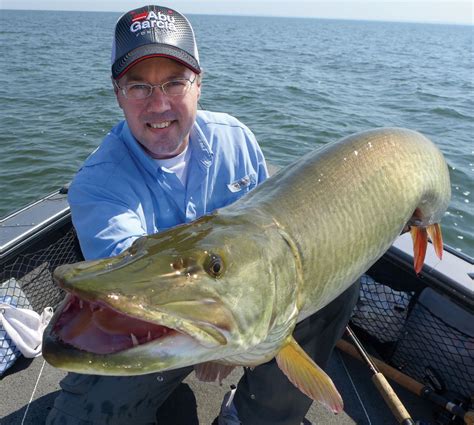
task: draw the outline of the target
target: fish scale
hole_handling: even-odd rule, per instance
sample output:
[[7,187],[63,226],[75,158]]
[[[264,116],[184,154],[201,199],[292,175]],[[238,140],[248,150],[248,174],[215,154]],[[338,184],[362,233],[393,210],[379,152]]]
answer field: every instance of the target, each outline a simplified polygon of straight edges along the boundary
[[[301,391],[336,412],[342,410],[342,401],[330,378],[309,358],[291,336],[296,323],[321,309],[343,292],[387,250],[407,224],[411,227],[414,243],[416,272],[421,268],[429,234],[439,255],[442,250],[442,239],[438,225],[449,203],[450,186],[448,169],[440,150],[420,133],[405,129],[383,128],[359,133],[327,145],[307,155],[266,181],[237,202],[200,219],[157,234],[140,238],[127,250],[116,257],[57,267],[54,276],[59,285],[72,294],[69,303],[81,307],[82,300],[105,309],[103,317],[115,317],[113,326],[97,328],[92,321],[88,322],[88,311],[81,312],[81,326],[69,333],[66,324],[71,322],[70,311],[63,307],[58,310],[45,333],[43,352],[45,359],[54,366],[72,371],[106,375],[137,375],[204,363],[197,374],[206,380],[227,374],[230,368],[220,369],[214,362],[255,366],[275,357],[280,368]],[[144,322],[153,337],[138,339],[123,325],[120,314]],[[111,332],[119,342],[113,353],[96,345],[112,343]],[[77,334],[85,328],[94,342]]]
[[[428,139],[416,132],[403,129],[386,128],[365,132],[326,146],[300,159],[300,165],[283,171],[272,178],[271,188],[261,201],[259,192],[251,193],[242,204],[241,208],[264,203],[261,214],[274,217],[300,248],[306,284],[312,288],[307,304],[313,307],[306,309],[300,319],[324,306],[345,289],[388,249],[416,208],[422,208],[425,200],[438,207],[436,211],[427,210],[424,219],[424,224],[439,222],[449,202],[450,196],[449,173],[442,154]],[[315,291],[312,277],[319,282],[319,291]]]

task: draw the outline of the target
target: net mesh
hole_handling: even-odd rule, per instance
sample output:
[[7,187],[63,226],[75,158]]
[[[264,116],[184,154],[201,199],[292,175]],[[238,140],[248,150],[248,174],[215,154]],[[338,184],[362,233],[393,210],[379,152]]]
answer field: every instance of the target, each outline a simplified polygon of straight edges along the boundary
[[[56,307],[64,296],[63,291],[53,282],[52,273],[58,265],[80,261],[82,257],[77,245],[75,231],[71,229],[53,243],[42,249],[18,255],[11,261],[3,265],[0,271],[0,302],[5,302],[19,308],[30,308],[40,314],[47,307]],[[20,354],[0,323],[0,374],[8,368]]]
[[452,392],[458,393],[467,397],[474,394],[474,337],[451,326],[427,308],[419,301],[414,307],[404,328],[404,336],[398,343],[391,360],[392,364],[408,375],[441,391],[448,389]]
[[418,381],[433,388],[439,392],[449,391],[468,398],[474,393],[474,336],[452,326],[423,304],[417,293],[397,291],[388,286],[375,282],[370,276],[362,276],[360,298],[353,315],[351,322],[373,345],[385,361]]

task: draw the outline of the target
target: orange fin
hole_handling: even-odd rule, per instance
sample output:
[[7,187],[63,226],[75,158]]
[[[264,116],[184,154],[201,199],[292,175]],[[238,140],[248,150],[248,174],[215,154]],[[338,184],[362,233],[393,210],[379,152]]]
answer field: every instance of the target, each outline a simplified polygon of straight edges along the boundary
[[443,247],[443,242],[440,224],[436,223],[435,224],[429,225],[427,228],[428,236],[430,239],[434,247],[436,255],[440,260],[442,259]]
[[195,373],[198,380],[205,382],[213,382],[218,380],[220,385],[222,384],[222,380],[226,378],[232,371],[236,366],[225,365],[213,362],[207,362],[195,365],[194,364]]
[[281,370],[288,378],[299,390],[312,399],[321,403],[330,410],[335,413],[340,413],[343,409],[343,402],[341,397],[331,379],[305,352],[291,336],[276,356],[276,360]]
[[428,240],[427,236],[427,232],[426,228],[422,227],[411,227],[410,232],[413,240],[414,252],[414,268],[416,273],[418,274],[421,272],[424,262]]

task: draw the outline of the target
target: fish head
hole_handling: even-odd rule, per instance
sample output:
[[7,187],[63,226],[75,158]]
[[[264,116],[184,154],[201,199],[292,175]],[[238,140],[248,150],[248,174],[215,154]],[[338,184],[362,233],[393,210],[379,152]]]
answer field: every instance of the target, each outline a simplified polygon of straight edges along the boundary
[[[265,232],[249,231],[248,224],[229,223],[217,216],[207,216],[192,223],[178,226],[170,230],[137,239],[129,249],[114,257],[60,266],[55,270],[54,279],[67,293],[65,300],[54,316],[45,334],[43,352],[45,359],[54,366],[76,372],[109,375],[135,375],[176,368],[221,358],[229,354],[247,350],[265,339],[272,319],[275,294],[270,267],[263,248],[268,242]],[[262,277],[269,280],[262,284]]]

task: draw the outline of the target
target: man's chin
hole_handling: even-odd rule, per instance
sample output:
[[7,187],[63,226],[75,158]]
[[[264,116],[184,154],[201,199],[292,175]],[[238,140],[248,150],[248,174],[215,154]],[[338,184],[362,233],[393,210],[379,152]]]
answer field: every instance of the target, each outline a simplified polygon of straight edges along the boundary
[[167,141],[155,141],[152,143],[140,143],[145,152],[153,158],[156,159],[167,159],[172,158],[178,155],[183,152],[186,148],[188,144],[188,140],[184,140],[179,143],[171,143]]

